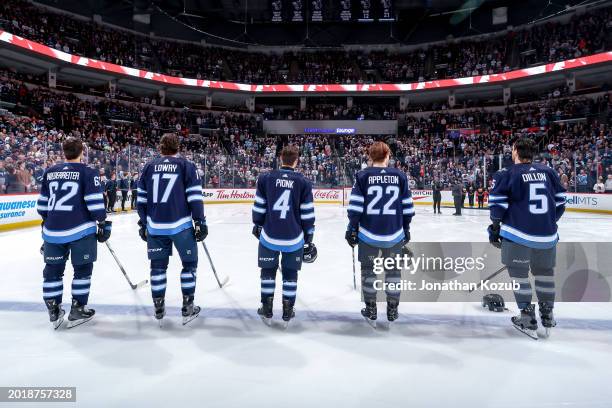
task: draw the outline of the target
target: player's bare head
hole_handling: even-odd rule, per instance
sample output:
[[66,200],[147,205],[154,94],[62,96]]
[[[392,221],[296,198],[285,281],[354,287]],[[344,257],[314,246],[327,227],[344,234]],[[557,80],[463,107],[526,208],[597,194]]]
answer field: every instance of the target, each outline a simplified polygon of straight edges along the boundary
[[518,139],[514,144],[513,149],[513,157],[516,162],[517,158],[521,162],[531,162],[535,153],[535,146],[533,140],[526,137]]
[[83,150],[83,144],[81,140],[77,138],[73,137],[68,137],[63,141],[62,146],[63,152],[66,160],[75,160],[80,158],[82,154]]
[[283,148],[280,155],[281,162],[283,166],[296,167],[299,155],[299,151],[297,147],[293,145],[288,145]]
[[172,156],[177,154],[179,150],[179,139],[177,135],[172,133],[167,133],[162,136],[159,147],[161,154],[167,156]]
[[369,157],[373,164],[377,164],[384,163],[389,160],[390,154],[390,150],[389,146],[385,143],[380,141],[376,141],[369,148],[368,153]]

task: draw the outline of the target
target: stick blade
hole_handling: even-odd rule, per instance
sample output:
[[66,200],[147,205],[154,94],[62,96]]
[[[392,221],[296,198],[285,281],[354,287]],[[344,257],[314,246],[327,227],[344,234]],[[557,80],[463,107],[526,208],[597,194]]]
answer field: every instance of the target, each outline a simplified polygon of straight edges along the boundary
[[144,280],[135,285],[132,285],[132,289],[135,290],[145,286],[148,284],[148,280]]
[[220,282],[219,287],[221,288],[225,287],[228,283],[230,279],[228,275],[226,278],[221,281]]

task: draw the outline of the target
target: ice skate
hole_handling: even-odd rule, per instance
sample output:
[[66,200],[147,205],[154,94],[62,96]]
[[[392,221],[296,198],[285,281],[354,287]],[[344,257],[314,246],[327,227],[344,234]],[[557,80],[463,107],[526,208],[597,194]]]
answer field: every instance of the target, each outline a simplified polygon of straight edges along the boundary
[[398,311],[399,301],[398,299],[388,299],[387,304],[387,319],[389,323],[393,322],[398,319],[399,315]]
[[44,300],[48,309],[49,317],[50,321],[56,331],[62,323],[64,319],[65,312],[57,302],[55,299]]
[[193,319],[197,318],[201,309],[199,306],[195,306],[193,302],[195,297],[192,295],[183,295],[183,305],[181,310],[183,318],[183,325],[185,325],[192,321]]
[[271,320],[273,316],[273,297],[269,297],[265,299],[265,300],[257,311],[257,312],[264,324],[268,325],[266,326],[271,326]]
[[67,328],[72,328],[80,325],[90,320],[94,317],[95,313],[95,309],[89,309],[86,305],[82,305],[75,299],[73,299],[71,309],[68,318]]
[[162,319],[164,318],[165,314],[165,301],[164,297],[155,297],[157,298],[153,298],[154,310],[154,315],[158,322],[160,327],[162,326]]
[[511,318],[513,324],[516,329],[535,340],[539,339],[536,331],[537,329],[537,322],[535,314],[535,309],[533,305],[530,305],[521,311],[520,315],[515,316]]
[[553,307],[550,303],[546,302],[539,302],[539,308],[541,323],[544,328],[544,335],[547,339],[550,335],[551,329],[556,326],[556,322],[554,318]]
[[376,329],[377,323],[376,324],[377,316],[377,307],[376,302],[366,302],[365,308],[361,309],[361,314],[369,325],[373,328]]
[[283,323],[283,327],[286,329],[288,326],[291,319],[295,317],[295,312],[293,304],[288,300],[283,300],[283,313],[282,317]]

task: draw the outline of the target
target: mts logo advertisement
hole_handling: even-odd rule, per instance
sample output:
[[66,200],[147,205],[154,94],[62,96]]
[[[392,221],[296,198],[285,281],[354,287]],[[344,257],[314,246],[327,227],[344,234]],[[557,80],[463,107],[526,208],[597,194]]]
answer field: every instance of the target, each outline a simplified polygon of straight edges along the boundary
[[585,207],[594,208],[598,207],[599,203],[599,197],[590,195],[584,195],[576,194],[568,195],[566,201],[566,205],[572,207]]

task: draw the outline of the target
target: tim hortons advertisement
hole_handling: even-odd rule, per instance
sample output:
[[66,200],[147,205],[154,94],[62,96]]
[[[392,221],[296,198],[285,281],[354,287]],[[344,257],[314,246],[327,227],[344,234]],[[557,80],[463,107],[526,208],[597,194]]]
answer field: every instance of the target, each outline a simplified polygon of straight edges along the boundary
[[[205,204],[222,203],[253,203],[255,196],[255,189],[220,189],[205,189],[203,190]],[[342,204],[342,190],[338,189],[313,189],[313,195],[315,203],[329,203]]]

